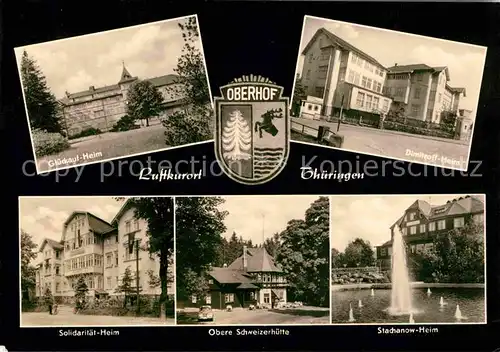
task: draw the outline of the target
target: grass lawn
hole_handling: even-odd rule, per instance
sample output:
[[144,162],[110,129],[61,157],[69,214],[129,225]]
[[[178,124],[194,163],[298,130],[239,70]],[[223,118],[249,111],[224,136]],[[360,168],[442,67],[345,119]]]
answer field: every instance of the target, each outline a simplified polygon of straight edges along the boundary
[[[75,143],[68,149],[57,154],[37,158],[38,169],[40,172],[84,164],[85,163],[130,156],[134,154],[152,152],[168,148],[165,143],[164,128],[162,124],[129,131],[106,133],[87,140]],[[52,165],[54,161],[63,159],[66,158],[78,158],[79,160],[60,165]],[[87,160],[83,159],[85,153],[94,154],[95,157]]]

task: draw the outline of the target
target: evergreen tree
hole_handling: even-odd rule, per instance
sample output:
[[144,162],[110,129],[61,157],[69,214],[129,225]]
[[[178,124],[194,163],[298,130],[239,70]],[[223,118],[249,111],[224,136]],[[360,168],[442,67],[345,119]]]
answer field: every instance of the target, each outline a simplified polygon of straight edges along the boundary
[[74,289],[74,296],[77,303],[77,308],[81,309],[81,308],[85,307],[86,300],[86,296],[89,290],[87,285],[83,276],[79,276]]
[[37,246],[33,241],[31,235],[21,229],[21,289],[23,294],[23,298],[30,299],[29,294],[30,290],[34,288],[36,284],[35,272],[35,268],[31,264],[32,260],[36,259],[37,254],[35,250]]
[[115,291],[115,292],[124,294],[125,298],[124,302],[124,306],[125,306],[131,295],[135,294],[135,290],[133,286],[133,282],[134,278],[131,271],[130,267],[126,267],[126,268],[123,275],[122,274],[121,282],[117,287]]
[[30,57],[24,50],[21,61],[21,75],[26,105],[30,121],[31,128],[44,130],[48,132],[62,132],[62,127],[58,115],[58,104],[55,97],[52,93],[47,85],[45,77],[34,59]]

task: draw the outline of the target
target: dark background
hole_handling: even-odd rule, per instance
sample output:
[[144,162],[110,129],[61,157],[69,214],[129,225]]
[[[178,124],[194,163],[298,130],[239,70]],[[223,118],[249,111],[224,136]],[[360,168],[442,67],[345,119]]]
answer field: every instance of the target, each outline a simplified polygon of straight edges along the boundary
[[[4,149],[2,200],[3,206],[2,232],[1,313],[0,344],[11,350],[190,350],[194,349],[227,350],[301,349],[306,350],[408,350],[491,351],[500,346],[498,337],[499,325],[491,322],[500,318],[498,271],[498,188],[496,184],[499,159],[500,79],[500,6],[493,3],[470,4],[460,3],[418,3],[266,2],[214,2],[192,3],[188,1],[17,1],[2,4],[3,15],[1,77],[2,120]],[[344,326],[290,327],[290,336],[278,337],[210,338],[206,327],[120,328],[120,337],[58,337],[56,328],[19,328],[18,227],[18,195],[130,195],[289,194],[314,194],[487,193],[488,326],[440,326],[440,334],[403,336],[378,335],[376,327]],[[469,177],[420,165],[411,165],[413,173],[428,171],[427,177],[393,177],[391,165],[386,167],[385,174],[345,183],[328,180],[318,181],[301,181],[299,169],[303,160],[316,156],[318,163],[324,160],[376,161],[380,165],[384,159],[300,144],[292,143],[289,162],[284,171],[272,181],[260,186],[246,186],[233,182],[225,176],[205,178],[195,182],[141,182],[125,169],[120,176],[109,177],[100,183],[100,163],[86,167],[79,182],[75,182],[76,173],[72,170],[65,178],[55,173],[45,176],[23,176],[22,163],[33,157],[13,48],[20,46],[198,13],[212,93],[219,95],[219,87],[244,74],[260,74],[285,87],[284,94],[290,97],[292,88],[304,14],[488,46],[488,52],[470,159],[481,161],[480,177]],[[193,157],[198,160],[214,161],[213,143],[153,154],[152,159],[174,161]],[[26,170],[35,173],[33,165]],[[400,166],[409,167],[407,163],[399,162]]]

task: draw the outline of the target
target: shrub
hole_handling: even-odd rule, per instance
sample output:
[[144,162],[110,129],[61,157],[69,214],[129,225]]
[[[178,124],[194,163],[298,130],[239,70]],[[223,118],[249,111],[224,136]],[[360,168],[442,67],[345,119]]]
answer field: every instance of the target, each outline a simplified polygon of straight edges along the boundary
[[445,138],[452,139],[453,135],[447,132],[434,129],[427,129],[413,126],[385,120],[383,128],[387,130],[392,130],[414,134],[423,135],[433,137]]
[[210,107],[193,107],[182,112],[178,111],[166,118],[163,122],[164,127],[166,127],[165,133],[167,146],[175,146],[205,141],[213,139],[213,113]]
[[127,131],[139,128],[140,127],[135,124],[136,120],[134,118],[128,115],[124,115],[120,120],[118,120],[116,124],[112,127],[111,131],[114,132],[118,132]]
[[98,135],[102,133],[103,132],[99,129],[93,128],[88,128],[84,130],[68,138],[71,139],[75,139],[90,136],[94,135]]
[[41,156],[52,155],[58,153],[67,149],[70,147],[68,140],[58,133],[51,133],[37,129],[32,132],[33,142],[34,143],[36,156],[41,157]]

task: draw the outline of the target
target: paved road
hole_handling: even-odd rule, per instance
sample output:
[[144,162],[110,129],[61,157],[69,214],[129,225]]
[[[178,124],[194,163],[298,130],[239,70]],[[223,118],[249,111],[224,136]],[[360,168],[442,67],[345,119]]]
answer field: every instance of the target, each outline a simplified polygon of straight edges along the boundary
[[[405,133],[386,131],[372,128],[341,124],[339,134],[344,135],[344,144],[342,148],[344,150],[368,154],[436,166],[457,169],[465,169],[467,166],[466,162],[469,154],[469,144],[457,141],[451,141],[440,138],[431,138]],[[336,131],[338,124],[320,121],[306,119],[294,118],[293,121],[312,127],[316,128],[320,125],[329,125],[332,131]],[[308,131],[312,135],[314,131]]]
[[25,327],[30,326],[50,326],[54,327],[65,326],[121,326],[160,325],[175,325],[175,319],[168,319],[164,322],[157,318],[135,317],[102,316],[73,314],[71,308],[60,307],[58,315],[51,315],[47,312],[37,313],[22,313],[21,318],[21,326]]
[[[299,312],[297,309],[295,312],[291,309],[287,310],[282,310],[282,312],[263,310],[255,310],[251,311],[247,309],[235,309],[231,312],[223,311],[215,311],[214,314],[215,319],[213,323],[209,323],[207,324],[222,325],[253,324],[257,325],[280,324],[285,325],[308,324],[329,324],[329,309],[324,309],[325,316],[316,317],[311,315],[299,315],[293,314]],[[302,313],[305,311],[301,309],[300,311]]]

